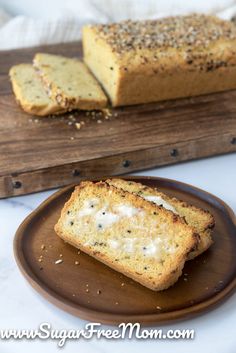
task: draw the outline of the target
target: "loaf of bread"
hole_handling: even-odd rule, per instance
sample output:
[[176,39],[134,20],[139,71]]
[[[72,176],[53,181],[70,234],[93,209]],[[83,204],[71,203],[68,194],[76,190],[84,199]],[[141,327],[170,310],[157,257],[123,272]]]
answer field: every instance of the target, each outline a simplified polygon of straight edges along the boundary
[[32,65],[28,64],[21,64],[13,66],[10,70],[9,74],[12,85],[13,91],[15,95],[17,101],[25,112],[35,115],[40,116],[46,116],[51,114],[55,114],[62,113],[64,110],[54,101],[49,98],[42,83],[40,78],[36,73]]
[[214,219],[210,212],[189,204],[185,202],[169,196],[155,188],[151,188],[143,184],[132,181],[127,181],[123,179],[118,179],[114,178],[105,181],[109,184],[124,190],[138,195],[151,202],[153,202],[158,205],[162,205],[163,207],[184,218],[189,225],[195,228],[195,232],[199,234],[199,242],[195,250],[189,253],[188,259],[192,259],[205,251],[210,247],[212,243],[212,239],[211,235],[214,224]]
[[171,17],[156,20],[138,21],[126,21],[118,23],[99,25],[88,25],[83,28],[83,40],[84,60],[88,66],[103,86],[109,96],[113,106],[129,105],[152,102],[199,95],[232,89],[236,89],[236,26],[231,22],[225,21],[216,17],[197,14],[192,15]]
[[77,59],[68,58],[61,56],[42,53],[39,53],[35,55],[33,62],[35,68],[41,77],[50,95],[50,98],[62,107],[68,110],[77,109],[88,110],[101,109],[107,106],[107,98],[98,82],[89,71],[84,63]]
[[183,219],[171,212],[134,194],[125,191],[103,182],[94,183],[90,182],[82,182],[75,190],[63,209],[59,220],[55,227],[55,231],[62,239],[106,264],[112,268],[124,274],[152,290],[163,290],[175,283],[179,277],[189,252],[195,248],[198,242],[198,237],[192,227],[186,224]]

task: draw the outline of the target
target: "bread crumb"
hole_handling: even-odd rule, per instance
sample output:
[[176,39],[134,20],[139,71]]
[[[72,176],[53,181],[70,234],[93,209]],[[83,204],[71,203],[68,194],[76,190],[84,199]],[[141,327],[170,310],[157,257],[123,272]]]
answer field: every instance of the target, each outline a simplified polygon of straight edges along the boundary
[[102,122],[99,118],[97,121],[98,124],[102,123]]
[[80,129],[81,127],[81,123],[75,123],[76,129]]
[[60,264],[64,261],[61,259],[57,260],[56,259],[55,264]]

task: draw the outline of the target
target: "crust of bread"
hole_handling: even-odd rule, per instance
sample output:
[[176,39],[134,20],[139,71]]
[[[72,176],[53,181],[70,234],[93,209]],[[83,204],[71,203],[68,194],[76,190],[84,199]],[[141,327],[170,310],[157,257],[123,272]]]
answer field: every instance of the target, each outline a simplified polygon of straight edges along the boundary
[[[198,236],[192,227],[188,226],[182,218],[165,209],[147,201],[138,196],[122,190],[103,182],[96,183],[88,182],[82,182],[75,189],[70,198],[64,206],[59,220],[55,226],[55,231],[63,240],[87,253],[115,270],[120,272],[147,287],[155,291],[166,289],[175,283],[181,274],[184,264],[189,253],[197,246],[198,241]],[[113,199],[127,202],[147,212],[148,216],[153,215],[153,212],[166,219],[170,223],[170,227],[176,227],[183,232],[181,237],[178,251],[175,255],[168,258],[160,273],[150,271],[150,273],[146,271],[137,271],[133,263],[134,259],[116,262],[115,256],[109,249],[108,254],[102,248],[98,250],[94,245],[85,245],[84,240],[82,241],[81,229],[77,230],[81,236],[76,236],[68,230],[65,224],[68,211],[73,209],[81,195],[98,195],[101,193],[104,198],[109,196]],[[156,260],[152,260],[154,265],[154,269],[156,265]],[[145,262],[145,257],[140,260]]]
[[121,188],[129,192],[132,192],[142,197],[150,195],[162,197],[161,198],[165,201],[173,207],[174,207],[177,212],[179,216],[183,217],[190,226],[194,227],[195,231],[199,236],[199,242],[196,249],[188,254],[188,260],[192,259],[206,251],[213,243],[212,234],[212,230],[215,224],[214,218],[209,211],[199,208],[195,206],[184,201],[178,199],[174,197],[171,197],[160,191],[156,188],[152,188],[137,182],[131,181],[127,181],[123,179],[114,178],[106,180],[107,183],[116,187]]

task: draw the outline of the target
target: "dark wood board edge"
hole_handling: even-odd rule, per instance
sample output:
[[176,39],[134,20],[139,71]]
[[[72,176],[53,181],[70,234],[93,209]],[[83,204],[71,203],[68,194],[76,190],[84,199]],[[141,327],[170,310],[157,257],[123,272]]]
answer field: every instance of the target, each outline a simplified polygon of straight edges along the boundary
[[23,195],[48,189],[67,185],[76,181],[78,182],[85,178],[97,177],[108,174],[113,175],[123,174],[140,170],[172,164],[188,160],[196,159],[213,155],[217,155],[225,153],[236,152],[236,146],[233,134],[228,134],[211,136],[196,140],[181,142],[174,144],[159,146],[151,148],[119,154],[107,157],[103,157],[75,163],[70,163],[59,166],[31,171],[15,173],[14,175],[4,175],[0,177],[0,198]]
[[[38,213],[51,202],[64,193],[70,190],[72,191],[75,184],[66,187],[58,191],[48,198],[25,219],[16,232],[13,245],[15,260],[20,270],[31,286],[50,302],[65,311],[73,315],[78,316],[84,320],[98,322],[97,315],[93,310],[75,305],[65,299],[62,301],[57,294],[50,289],[38,283],[38,280],[28,265],[23,253],[21,243],[24,232],[27,226]],[[192,318],[204,312],[208,312],[226,300],[229,296],[233,294],[236,289],[236,276],[222,291],[202,303],[193,305],[190,307],[168,313],[164,313],[141,315],[128,315],[130,316],[117,315],[114,319],[114,315],[109,313],[99,312],[102,324],[116,325],[122,322],[129,322],[133,323],[137,322],[141,322],[143,326],[153,326],[156,324],[167,324],[171,322],[177,322],[186,319]],[[166,184],[171,184],[175,183],[183,191],[199,195],[208,202],[218,206],[221,209],[236,228],[236,217],[232,209],[223,201],[214,195],[188,184],[169,179],[156,177],[145,177],[146,178],[152,180],[160,180],[165,181]],[[144,177],[140,176],[128,176],[123,179],[137,180],[138,181]],[[103,180],[111,177],[107,176],[102,178]]]

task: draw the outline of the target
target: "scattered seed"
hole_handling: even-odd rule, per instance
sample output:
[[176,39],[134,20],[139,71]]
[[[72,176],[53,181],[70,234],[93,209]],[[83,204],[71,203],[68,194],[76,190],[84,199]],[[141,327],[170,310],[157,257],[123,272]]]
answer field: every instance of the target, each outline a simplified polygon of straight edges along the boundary
[[86,290],[87,294],[89,291],[88,287]]
[[57,260],[56,259],[55,264],[60,264],[64,261],[61,259]]
[[100,295],[101,294],[101,290],[97,290],[97,294]]
[[115,305],[119,305],[119,302],[115,302]]
[[160,306],[156,306],[156,309],[161,310],[162,308]]
[[75,265],[79,265],[80,264],[79,261],[75,261]]
[[41,246],[41,250],[44,250],[45,249],[45,245],[43,243]]

